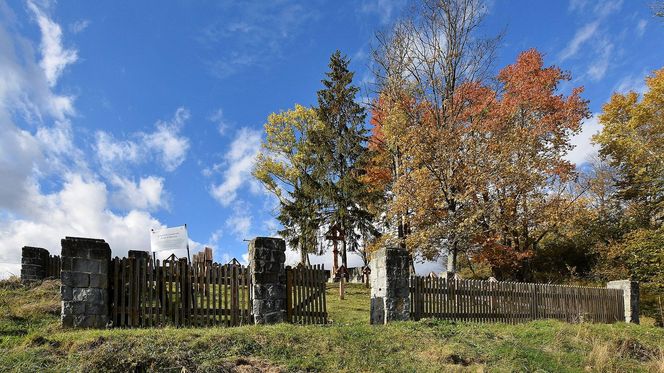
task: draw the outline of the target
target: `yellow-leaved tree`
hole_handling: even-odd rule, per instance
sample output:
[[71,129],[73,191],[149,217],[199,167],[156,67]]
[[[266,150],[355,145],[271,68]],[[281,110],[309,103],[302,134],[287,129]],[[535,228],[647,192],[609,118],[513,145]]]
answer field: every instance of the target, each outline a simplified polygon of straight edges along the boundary
[[315,132],[321,130],[322,125],[315,110],[296,104],[294,109],[282,112],[269,114],[265,127],[266,136],[257,159],[253,174],[279,201],[279,210],[277,217],[284,229],[279,232],[287,241],[290,247],[296,248],[300,251],[302,263],[308,263],[307,254],[315,251],[318,246],[317,233],[320,223],[318,193],[319,188],[316,163],[317,152],[311,140]]

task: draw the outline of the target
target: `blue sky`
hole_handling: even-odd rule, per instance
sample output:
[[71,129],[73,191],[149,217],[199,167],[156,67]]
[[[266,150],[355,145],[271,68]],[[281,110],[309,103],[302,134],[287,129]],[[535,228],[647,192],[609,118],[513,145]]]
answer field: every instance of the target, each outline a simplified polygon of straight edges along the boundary
[[[193,246],[212,245],[217,261],[245,255],[247,243],[242,240],[275,233],[274,202],[251,177],[250,171],[262,137],[262,126],[269,113],[292,108],[294,104],[313,105],[330,55],[336,48],[348,55],[363,97],[371,97],[370,49],[375,31],[386,29],[408,6],[407,1],[223,1],[67,2],[14,0],[0,3],[0,249],[0,276],[18,272],[22,245],[40,246],[59,253],[59,238],[69,235],[105,238],[118,256],[130,249],[149,249],[149,228],[187,224]],[[597,113],[613,91],[643,90],[643,77],[664,63],[664,22],[652,16],[649,1],[494,1],[490,2],[484,30],[489,35],[506,32],[494,66],[496,70],[514,61],[519,52],[534,47],[545,53],[545,61],[570,71],[574,79],[562,89],[583,85],[592,113]],[[580,165],[595,152],[588,139],[600,128],[594,116],[584,124],[584,131],[574,139],[577,149],[568,156]]]

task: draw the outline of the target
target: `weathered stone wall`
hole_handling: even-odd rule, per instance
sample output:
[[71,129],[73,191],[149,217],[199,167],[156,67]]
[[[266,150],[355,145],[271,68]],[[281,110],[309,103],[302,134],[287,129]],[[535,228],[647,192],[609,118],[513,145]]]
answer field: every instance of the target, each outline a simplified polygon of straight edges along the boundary
[[625,314],[625,322],[639,324],[639,301],[640,295],[639,284],[637,281],[625,280],[618,280],[607,283],[607,288],[618,289],[624,290],[623,291]]
[[32,281],[37,281],[45,279],[48,275],[49,257],[49,252],[43,248],[26,246],[22,248],[21,271],[21,279],[23,282]]
[[105,328],[109,321],[109,307],[108,272],[111,256],[111,250],[108,244],[104,240],[85,238],[67,237],[61,240],[62,252],[61,288],[62,308],[61,316],[63,328]]
[[373,254],[370,264],[371,273],[370,275],[371,291],[370,324],[384,324],[393,321],[404,321],[409,320],[410,316],[409,309],[409,281],[410,273],[408,252],[404,249],[398,248],[381,248]]
[[286,246],[284,239],[264,237],[257,237],[249,243],[249,258],[251,275],[253,287],[253,308],[254,320],[256,324],[272,324],[286,321],[286,309],[287,305],[285,259]]

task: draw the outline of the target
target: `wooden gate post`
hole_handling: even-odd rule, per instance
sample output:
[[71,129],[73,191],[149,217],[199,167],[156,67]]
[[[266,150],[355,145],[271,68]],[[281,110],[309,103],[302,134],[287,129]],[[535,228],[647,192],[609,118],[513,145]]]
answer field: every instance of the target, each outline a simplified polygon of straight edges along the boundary
[[382,248],[375,252],[370,263],[371,272],[370,276],[371,284],[371,301],[370,324],[384,324],[393,321],[404,321],[410,319],[410,298],[409,279],[410,275],[409,256],[407,250],[400,248]]
[[257,237],[249,243],[249,259],[253,292],[253,307],[254,323],[259,324],[269,324],[283,322],[287,320],[287,297],[286,288],[285,253],[286,248],[284,239],[265,237]]

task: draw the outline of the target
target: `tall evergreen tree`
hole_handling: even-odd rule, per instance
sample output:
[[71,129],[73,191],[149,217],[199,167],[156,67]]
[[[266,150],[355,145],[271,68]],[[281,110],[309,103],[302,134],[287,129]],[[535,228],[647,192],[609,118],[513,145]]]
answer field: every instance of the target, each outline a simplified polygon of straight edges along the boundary
[[322,80],[324,88],[317,93],[318,99],[317,115],[324,128],[312,139],[316,146],[316,150],[319,154],[318,160],[324,177],[321,181],[321,195],[324,202],[323,217],[329,227],[337,225],[344,235],[341,249],[342,263],[347,269],[347,249],[354,250],[363,232],[373,231],[371,214],[367,211],[366,202],[371,194],[365,184],[360,181],[367,152],[368,131],[365,127],[366,112],[362,106],[354,100],[359,88],[352,84],[354,73],[348,70],[349,59],[337,51],[330,57],[329,70],[326,74],[327,78]]

